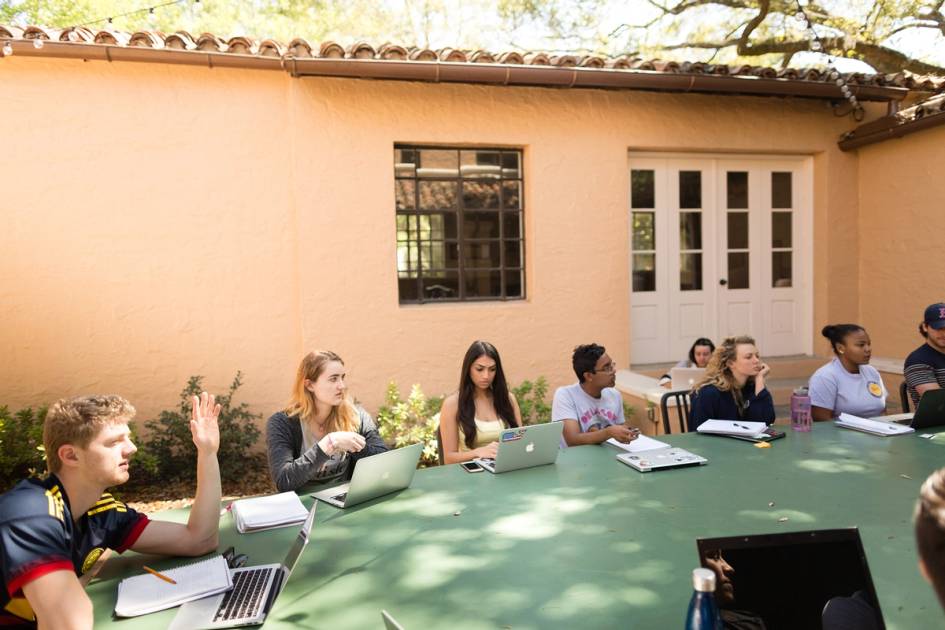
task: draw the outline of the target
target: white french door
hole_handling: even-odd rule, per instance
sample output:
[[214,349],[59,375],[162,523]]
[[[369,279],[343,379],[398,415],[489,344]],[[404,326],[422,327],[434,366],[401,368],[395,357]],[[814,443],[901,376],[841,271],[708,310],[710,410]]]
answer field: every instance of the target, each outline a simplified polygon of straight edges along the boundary
[[780,356],[811,352],[811,180],[809,158],[777,158],[730,156],[671,156],[634,154],[630,160],[630,182],[631,362],[640,363],[675,361],[685,356],[695,338],[706,336],[716,341],[729,335],[748,334],[755,337],[764,356]]

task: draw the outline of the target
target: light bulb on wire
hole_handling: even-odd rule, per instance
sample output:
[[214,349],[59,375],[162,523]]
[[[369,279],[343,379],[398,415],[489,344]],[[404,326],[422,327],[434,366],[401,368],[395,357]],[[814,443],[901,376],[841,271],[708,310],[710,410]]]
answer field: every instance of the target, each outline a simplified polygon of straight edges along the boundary
[[2,45],[2,50],[3,56],[11,56],[13,53],[13,49],[12,45],[8,40]]

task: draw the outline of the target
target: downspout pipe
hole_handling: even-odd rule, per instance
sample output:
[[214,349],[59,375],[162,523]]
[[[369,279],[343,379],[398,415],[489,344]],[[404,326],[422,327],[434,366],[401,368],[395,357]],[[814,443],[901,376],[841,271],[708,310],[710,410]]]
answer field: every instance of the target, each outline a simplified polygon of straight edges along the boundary
[[[286,55],[281,57],[205,51],[51,41],[45,40],[41,49],[34,48],[32,40],[10,39],[15,55],[81,59],[85,60],[143,62],[205,66],[211,68],[235,68],[284,71],[295,77],[307,76],[520,86],[572,88],[625,89],[683,92],[719,93],[771,96],[793,96],[837,100],[844,100],[839,88],[834,83],[734,75],[708,75],[658,72],[654,71],[452,62],[361,59],[303,58]],[[910,90],[898,87],[850,85],[858,100],[885,102],[903,100]]]

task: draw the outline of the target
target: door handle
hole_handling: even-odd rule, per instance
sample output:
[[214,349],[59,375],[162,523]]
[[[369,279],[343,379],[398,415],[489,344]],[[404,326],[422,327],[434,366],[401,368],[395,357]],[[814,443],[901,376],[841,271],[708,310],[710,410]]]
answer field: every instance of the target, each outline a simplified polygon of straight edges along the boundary
[[719,280],[719,285],[724,286],[728,284],[727,279],[723,278]]

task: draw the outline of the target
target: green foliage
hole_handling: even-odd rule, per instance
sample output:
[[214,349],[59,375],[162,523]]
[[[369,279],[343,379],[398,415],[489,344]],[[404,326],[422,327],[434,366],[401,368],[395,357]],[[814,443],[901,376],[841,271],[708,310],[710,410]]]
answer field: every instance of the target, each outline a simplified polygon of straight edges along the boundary
[[437,434],[439,419],[438,415],[443,397],[426,397],[418,384],[414,384],[406,401],[402,400],[399,390],[395,382],[391,381],[388,385],[384,403],[377,412],[378,429],[381,436],[390,447],[397,448],[417,443],[423,443],[423,450],[420,461],[420,466],[432,466],[438,464]]
[[[142,442],[142,448],[133,460],[138,462],[137,478],[131,477],[137,484],[154,478],[159,481],[195,479],[197,454],[190,430],[192,397],[203,392],[203,376],[192,376],[181,393],[178,408],[162,411],[156,420],[147,420],[148,438]],[[236,392],[243,383],[242,374],[238,371],[227,393],[216,398],[221,407],[219,418],[220,442],[218,457],[222,477],[224,481],[238,478],[248,465],[258,465],[251,460],[260,458],[249,453],[261,434],[254,422],[262,416],[250,412],[247,403],[235,404],[233,399]]]
[[34,410],[28,407],[11,414],[7,406],[0,406],[0,488],[7,489],[23,478],[43,474],[45,470],[45,455],[42,445],[43,424],[47,410],[46,406]]
[[629,404],[625,401],[623,401],[623,406],[624,412],[625,422],[629,422],[632,417],[636,415],[636,408]]
[[518,402],[524,426],[549,422],[551,418],[551,408],[546,399],[548,384],[544,376],[539,376],[534,382],[526,380],[516,387],[512,387],[511,391]]

